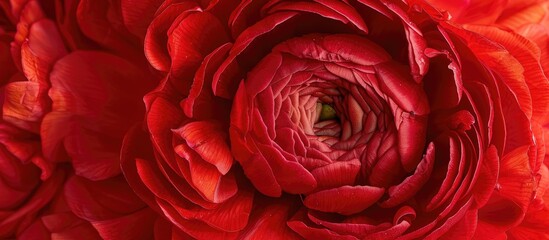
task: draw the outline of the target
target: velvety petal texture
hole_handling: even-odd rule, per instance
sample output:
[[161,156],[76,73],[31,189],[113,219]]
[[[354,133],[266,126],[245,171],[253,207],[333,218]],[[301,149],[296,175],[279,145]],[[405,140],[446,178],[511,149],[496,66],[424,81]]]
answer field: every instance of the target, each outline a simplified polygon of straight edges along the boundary
[[444,1],[440,0],[145,0],[0,0],[0,239],[474,239],[549,239],[549,157],[549,22],[549,0]]
[[[545,139],[549,87],[547,77],[547,32],[542,31],[546,13],[544,1],[449,2],[416,0],[399,2],[354,0],[348,1],[317,0],[307,1],[183,1],[150,2],[157,8],[146,30],[144,51],[151,65],[161,73],[163,80],[144,98],[147,111],[144,123],[136,126],[127,134],[122,151],[122,168],[127,180],[141,198],[182,232],[193,238],[224,238],[253,239],[268,234],[287,239],[415,239],[513,237],[531,231],[525,226],[535,209],[543,209],[545,204],[541,199],[546,190]],[[146,16],[141,21],[131,20],[133,34],[152,14],[140,5],[125,15],[129,22],[134,10]]]
[[[0,125],[0,239],[135,239],[152,237],[157,214],[138,198],[120,173],[120,148],[125,133],[137,120],[141,120],[145,110],[141,102],[143,95],[152,89],[157,79],[146,63],[139,38],[132,37],[124,25],[114,27],[121,33],[102,38],[122,16],[118,12],[119,4],[114,1],[102,1],[92,7],[88,2],[79,0],[55,1],[18,0],[0,2],[0,60],[2,64],[0,79],[0,104],[2,116]],[[109,11],[109,21],[96,21]],[[87,18],[85,23],[78,22],[76,18]],[[110,45],[115,42],[123,42],[117,47]]]

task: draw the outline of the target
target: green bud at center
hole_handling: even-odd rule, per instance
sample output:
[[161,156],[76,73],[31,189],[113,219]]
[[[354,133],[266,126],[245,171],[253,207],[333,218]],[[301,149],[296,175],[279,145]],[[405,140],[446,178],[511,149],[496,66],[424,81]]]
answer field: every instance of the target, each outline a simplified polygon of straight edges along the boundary
[[321,112],[320,115],[319,120],[322,121],[337,119],[337,117],[336,110],[330,105],[326,104],[322,104]]

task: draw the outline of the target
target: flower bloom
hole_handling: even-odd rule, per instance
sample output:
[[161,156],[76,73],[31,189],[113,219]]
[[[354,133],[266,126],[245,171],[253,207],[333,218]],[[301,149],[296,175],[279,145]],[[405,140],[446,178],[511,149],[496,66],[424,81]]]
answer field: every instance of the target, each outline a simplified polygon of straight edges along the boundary
[[547,27],[548,2],[539,0],[514,1],[362,0],[220,0],[210,1],[180,0],[16,0],[0,2],[0,110],[0,238],[52,239],[56,238],[119,239],[149,238],[166,239],[488,239],[549,239],[549,174],[547,152],[549,117],[549,41]]
[[182,1],[160,1],[127,13],[152,16],[144,40],[146,59],[165,76],[156,89],[144,97],[147,108],[144,133],[138,126],[127,135],[123,149],[123,171],[133,189],[153,208],[162,213],[185,234],[195,238],[243,238],[263,236],[290,238],[355,239],[401,239],[453,237],[480,238],[546,234],[547,229],[533,223],[547,224],[544,213],[548,173],[545,161],[544,128],[549,110],[549,83],[544,73],[545,59],[539,47],[547,43],[496,26],[463,25],[434,4],[418,1],[399,2],[387,1],[221,1],[208,2]]

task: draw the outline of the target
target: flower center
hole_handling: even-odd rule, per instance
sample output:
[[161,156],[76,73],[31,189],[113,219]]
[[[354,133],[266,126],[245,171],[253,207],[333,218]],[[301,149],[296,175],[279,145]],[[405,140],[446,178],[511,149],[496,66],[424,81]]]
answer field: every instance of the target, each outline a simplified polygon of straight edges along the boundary
[[330,120],[336,120],[338,119],[336,110],[330,105],[329,104],[319,103],[321,102],[317,103],[317,111],[319,112],[319,116],[317,121],[315,122]]
[[[234,100],[231,116],[231,141],[237,161],[253,164],[253,168],[243,163],[245,173],[252,174],[264,166],[264,173],[273,173],[270,180],[264,174],[250,177],[255,186],[266,195],[277,196],[282,191],[294,194],[300,194],[345,186],[369,186],[387,188],[400,182],[407,173],[413,170],[421,158],[422,144],[426,121],[423,115],[427,113],[426,98],[421,87],[415,83],[407,73],[407,69],[392,60],[388,54],[367,39],[348,35],[313,35],[289,40],[279,45],[254,68],[240,85]],[[347,177],[339,182],[332,182],[332,170]]]

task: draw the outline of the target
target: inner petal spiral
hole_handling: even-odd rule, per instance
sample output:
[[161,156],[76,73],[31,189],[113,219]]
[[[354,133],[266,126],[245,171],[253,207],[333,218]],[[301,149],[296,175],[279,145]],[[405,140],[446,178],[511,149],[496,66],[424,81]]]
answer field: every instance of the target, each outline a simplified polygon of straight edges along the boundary
[[[308,195],[304,202],[307,207],[323,211],[351,214],[364,210],[382,198],[385,189],[398,184],[416,168],[424,151],[426,122],[429,109],[425,94],[420,86],[409,76],[407,67],[394,62],[384,50],[368,39],[351,35],[338,34],[334,35],[311,35],[289,40],[280,44],[255,67],[241,83],[234,100],[231,116],[231,143],[236,160],[240,162],[247,176],[258,190],[269,196],[280,196],[282,192]],[[329,202],[317,202],[331,197],[350,195],[370,196],[359,205],[335,207]]]

